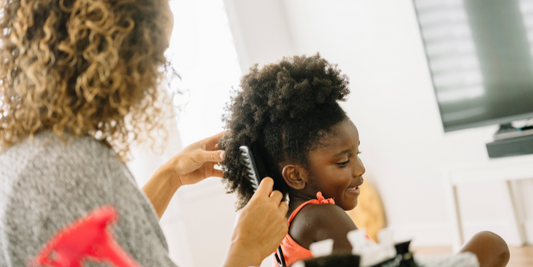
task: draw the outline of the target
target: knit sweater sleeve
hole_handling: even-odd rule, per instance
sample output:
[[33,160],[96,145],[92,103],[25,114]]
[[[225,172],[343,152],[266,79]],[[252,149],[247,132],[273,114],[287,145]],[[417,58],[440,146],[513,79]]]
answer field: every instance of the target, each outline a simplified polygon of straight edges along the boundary
[[[26,141],[10,149],[0,156],[0,176],[4,185],[0,214],[0,266],[24,266],[28,260],[36,256],[46,242],[60,230],[86,215],[97,208],[107,205],[113,206],[119,212],[119,221],[112,226],[112,232],[121,247],[143,266],[175,266],[168,256],[168,247],[158,222],[156,213],[144,194],[138,187],[125,165],[120,161],[112,150],[91,137],[76,138],[64,144],[51,134],[40,134],[34,142]],[[109,266],[103,263],[88,263],[84,266]]]

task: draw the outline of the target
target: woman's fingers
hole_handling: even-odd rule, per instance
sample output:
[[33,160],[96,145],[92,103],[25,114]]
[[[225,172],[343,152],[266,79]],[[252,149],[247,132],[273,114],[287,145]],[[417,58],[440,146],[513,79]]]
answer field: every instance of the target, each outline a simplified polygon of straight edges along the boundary
[[221,132],[205,139],[199,142],[202,142],[207,145],[206,146],[208,150],[214,149],[217,144],[219,140],[224,134],[226,132],[222,131],[224,132]]
[[224,160],[225,158],[225,151],[221,150],[215,151],[210,151],[198,150],[196,154],[196,159],[195,161],[200,165],[201,165],[207,162],[220,162]]
[[274,183],[273,179],[269,177],[266,177],[262,179],[260,184],[257,190],[252,197],[251,201],[255,199],[256,198],[261,198],[266,199],[264,198],[269,198],[273,188]]
[[279,191],[276,190],[276,191],[271,192],[270,197],[272,200],[273,201],[277,203],[280,203],[283,198],[283,194]]
[[274,183],[273,179],[269,177],[264,177],[256,192],[252,197],[251,202],[256,198],[261,199],[258,201],[265,201],[265,198],[268,198],[268,201],[272,203],[277,209],[277,213],[281,214],[284,219],[287,211],[288,211],[288,207],[287,203],[283,201],[283,195],[280,191],[274,190],[273,192],[273,187]]
[[255,255],[254,257],[258,263],[273,252],[274,252],[288,232],[288,225],[286,215],[288,208],[287,203],[283,201],[283,194],[278,191],[273,189],[274,181],[269,177],[265,177],[247,205],[242,211],[238,221],[237,226],[234,231],[235,244],[241,244],[246,250],[246,254]]
[[224,161],[225,157],[225,151],[221,150],[217,150],[218,146],[217,144],[219,139],[223,136],[224,132],[220,132],[220,133],[202,140],[191,146],[196,152],[194,157],[197,164],[202,165],[207,162],[219,162]]
[[289,207],[288,208],[288,203],[284,201],[281,201],[279,205],[279,208],[281,212],[285,215],[288,211]]

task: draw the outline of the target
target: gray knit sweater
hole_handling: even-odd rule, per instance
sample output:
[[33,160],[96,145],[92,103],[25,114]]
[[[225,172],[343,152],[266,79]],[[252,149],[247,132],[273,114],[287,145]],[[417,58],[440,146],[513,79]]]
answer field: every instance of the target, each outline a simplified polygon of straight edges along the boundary
[[[50,132],[45,132],[35,136],[33,141],[27,139],[0,154],[0,267],[26,266],[28,260],[36,256],[46,243],[57,231],[82,217],[91,211],[104,205],[113,205],[119,211],[119,222],[111,228],[120,245],[144,267],[159,266],[175,266],[168,256],[168,247],[154,210],[146,197],[138,187],[129,171],[112,150],[91,137],[77,138],[70,138],[66,145]],[[109,265],[89,263],[85,266],[107,266]]]

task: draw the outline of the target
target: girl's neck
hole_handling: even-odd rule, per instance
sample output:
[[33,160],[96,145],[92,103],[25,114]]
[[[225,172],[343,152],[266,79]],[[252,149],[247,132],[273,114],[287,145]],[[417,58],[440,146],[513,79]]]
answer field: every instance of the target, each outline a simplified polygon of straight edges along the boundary
[[302,194],[301,190],[300,192],[290,192],[289,195],[289,200],[290,200],[289,204],[289,208],[286,216],[288,219],[291,215],[299,206],[308,201],[316,198],[316,192],[314,197],[310,197],[310,196],[306,194]]

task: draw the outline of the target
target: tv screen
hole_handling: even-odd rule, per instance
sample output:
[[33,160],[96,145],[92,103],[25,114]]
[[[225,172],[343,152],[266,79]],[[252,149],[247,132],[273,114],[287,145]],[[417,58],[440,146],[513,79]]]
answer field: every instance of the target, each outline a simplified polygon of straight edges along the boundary
[[533,117],[533,0],[413,0],[430,70],[443,125],[445,132],[492,124],[502,124],[521,119]]

